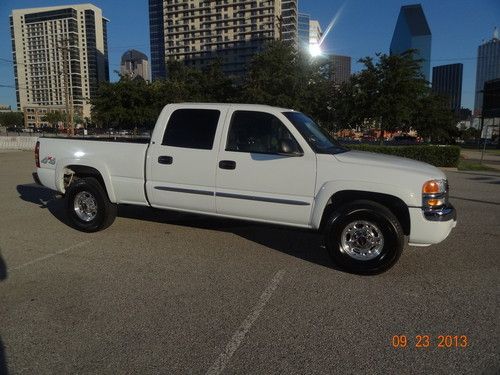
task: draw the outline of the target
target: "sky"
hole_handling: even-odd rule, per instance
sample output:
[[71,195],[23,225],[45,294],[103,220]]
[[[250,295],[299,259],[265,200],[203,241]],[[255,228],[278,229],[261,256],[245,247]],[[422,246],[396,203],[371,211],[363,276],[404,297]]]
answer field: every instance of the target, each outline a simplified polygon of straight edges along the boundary
[[[500,27],[500,0],[421,0],[432,34],[431,66],[456,63],[462,63],[464,67],[462,98],[462,106],[473,109],[474,99],[477,49],[481,41],[491,39],[495,25]],[[401,6],[416,3],[411,1],[391,0],[299,0],[299,11],[310,14],[312,19],[319,20],[324,30],[340,9],[335,25],[325,39],[322,47],[326,52],[351,56],[353,60],[353,72],[359,71],[362,67],[356,62],[360,57],[373,56],[379,52],[388,53],[393,32]],[[118,71],[121,55],[128,49],[133,48],[143,52],[150,56],[149,41],[148,0],[96,0],[91,2],[102,9],[104,17],[109,18],[108,37],[110,72]],[[78,1],[58,0],[0,0],[0,59],[12,60],[9,20],[9,14],[14,9],[74,4]],[[15,88],[1,86],[14,86],[13,64],[0,60],[0,104],[6,104],[16,108]],[[111,73],[111,80],[116,81],[119,76],[115,73]]]

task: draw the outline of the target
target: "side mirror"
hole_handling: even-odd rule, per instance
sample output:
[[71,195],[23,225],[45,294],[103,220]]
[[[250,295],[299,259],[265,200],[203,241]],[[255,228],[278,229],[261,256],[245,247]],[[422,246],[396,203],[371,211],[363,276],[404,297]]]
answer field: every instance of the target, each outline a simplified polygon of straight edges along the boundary
[[278,145],[278,153],[279,155],[288,156],[302,156],[303,154],[296,143],[295,143],[290,139],[280,139]]

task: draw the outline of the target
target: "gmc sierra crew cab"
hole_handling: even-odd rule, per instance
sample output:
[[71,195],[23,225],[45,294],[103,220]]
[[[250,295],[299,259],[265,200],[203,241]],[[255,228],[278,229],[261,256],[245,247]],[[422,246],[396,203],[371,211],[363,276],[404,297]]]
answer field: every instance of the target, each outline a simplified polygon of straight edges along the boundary
[[410,245],[425,246],[442,242],[456,225],[456,212],[448,200],[448,184],[444,172],[430,165],[404,158],[350,150],[342,146],[307,116],[297,111],[261,105],[184,103],[167,105],[160,114],[150,140],[108,140],[68,138],[39,138],[36,147],[36,179],[43,185],[64,194],[69,222],[79,230],[92,232],[104,229],[114,222],[119,204],[138,205],[311,229],[323,234],[325,247],[335,263],[350,272],[365,274],[379,273],[392,267],[401,255],[407,237]]

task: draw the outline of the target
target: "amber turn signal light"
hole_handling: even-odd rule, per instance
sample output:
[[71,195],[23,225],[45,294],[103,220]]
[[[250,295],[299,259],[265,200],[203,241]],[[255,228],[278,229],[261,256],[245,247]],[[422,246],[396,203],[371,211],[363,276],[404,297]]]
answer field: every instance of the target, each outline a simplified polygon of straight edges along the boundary
[[442,184],[439,183],[439,181],[433,180],[429,181],[427,181],[423,186],[421,191],[425,194],[438,194],[443,192],[443,189]]
[[442,199],[428,199],[426,202],[429,207],[433,207],[440,206],[444,204],[444,200]]

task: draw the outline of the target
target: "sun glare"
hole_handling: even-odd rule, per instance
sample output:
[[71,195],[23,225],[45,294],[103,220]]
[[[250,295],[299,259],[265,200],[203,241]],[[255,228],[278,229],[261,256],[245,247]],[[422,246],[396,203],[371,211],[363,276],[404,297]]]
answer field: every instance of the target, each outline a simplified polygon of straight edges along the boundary
[[320,44],[310,44],[309,49],[309,51],[312,57],[316,57],[321,55],[322,53],[322,52]]

